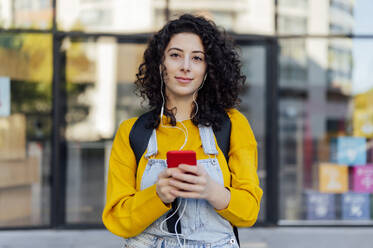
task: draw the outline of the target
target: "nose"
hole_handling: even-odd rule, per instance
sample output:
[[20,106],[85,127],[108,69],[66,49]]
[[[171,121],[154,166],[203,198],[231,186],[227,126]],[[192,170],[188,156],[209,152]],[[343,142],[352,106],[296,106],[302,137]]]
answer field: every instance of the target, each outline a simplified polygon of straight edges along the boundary
[[185,56],[183,62],[182,67],[181,69],[186,72],[190,71],[190,60],[189,56]]

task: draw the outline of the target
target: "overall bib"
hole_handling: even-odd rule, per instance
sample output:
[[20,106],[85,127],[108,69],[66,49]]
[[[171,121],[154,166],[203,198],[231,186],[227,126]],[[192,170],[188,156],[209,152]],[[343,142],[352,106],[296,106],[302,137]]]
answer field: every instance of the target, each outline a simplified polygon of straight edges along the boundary
[[[180,216],[186,202],[187,205],[185,211],[180,220],[182,232],[179,237],[181,244],[185,243],[184,247],[189,248],[239,248],[233,232],[233,228],[227,220],[222,217],[214,210],[213,206],[203,199],[187,199],[183,198],[178,201],[182,203],[178,211]],[[123,247],[134,248],[178,248],[180,247],[175,234],[169,234],[162,232],[160,225],[163,221],[163,230],[168,231],[165,219],[168,213],[165,213],[148,227],[140,235],[124,240]],[[222,185],[224,185],[223,176],[220,166],[216,157],[218,153],[215,142],[214,135],[212,128],[199,125],[199,132],[202,143],[203,151],[211,158],[198,160],[198,164],[202,165],[211,178]],[[155,129],[150,137],[145,158],[149,159],[141,179],[141,190],[145,189],[155,184],[159,173],[167,168],[166,160],[158,159],[152,159],[151,157],[157,154],[158,149],[157,145],[156,130]]]

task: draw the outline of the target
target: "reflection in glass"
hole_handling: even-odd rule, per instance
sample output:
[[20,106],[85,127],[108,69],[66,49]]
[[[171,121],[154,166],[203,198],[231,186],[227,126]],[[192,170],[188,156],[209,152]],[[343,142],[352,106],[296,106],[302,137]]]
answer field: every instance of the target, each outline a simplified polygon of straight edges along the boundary
[[306,9],[308,5],[308,2],[313,0],[278,0],[278,6],[283,7],[281,6],[290,7],[297,7],[302,9]]
[[[312,25],[314,17],[312,11],[310,15],[308,10],[312,0],[308,1],[308,0],[297,1],[291,0],[279,0],[277,7],[277,33],[280,34],[307,34],[309,30],[308,29],[310,25]],[[317,7],[320,9],[326,9],[327,6],[319,3]],[[324,22],[328,22],[327,21],[326,17]]]
[[39,225],[48,225],[50,212],[50,181],[51,137],[52,119],[51,115],[52,109],[52,54],[52,40],[50,35],[31,34],[15,35],[1,34],[0,39],[0,61],[7,61],[0,64],[0,201],[0,227]]
[[[301,88],[290,85],[280,85],[279,125],[280,185],[280,203],[281,223],[303,220],[320,223],[329,223],[337,221],[341,223],[371,223],[370,212],[371,201],[373,190],[373,169],[372,144],[373,132],[372,113],[373,85],[369,79],[372,63],[368,48],[372,46],[371,41],[354,39],[307,39],[304,53],[307,57],[306,71],[308,76],[298,82],[306,87]],[[290,45],[292,40],[281,40],[282,46]]]
[[[88,0],[82,0],[78,1],[74,0],[64,0],[62,1],[57,1],[57,18],[58,28],[65,31],[76,31],[99,32],[112,32],[135,33],[142,33],[155,31],[156,27],[154,21],[157,13],[161,18],[164,12],[156,13],[156,9],[157,4],[155,0],[139,0],[133,1],[111,0],[96,0],[92,1]],[[164,10],[165,1],[162,0],[161,5]],[[162,20],[161,26],[162,25],[165,20]]]
[[354,1],[334,0],[327,1],[309,0],[278,0],[277,11],[278,34],[296,35],[303,34],[328,35],[333,34],[371,34],[373,30],[370,24],[372,21],[372,17],[370,11],[373,7],[373,3],[370,1],[358,0]]
[[209,19],[211,19],[219,26],[223,27],[225,30],[238,33],[274,34],[274,28],[273,22],[274,14],[274,2],[270,1],[259,1],[233,0],[229,1],[215,0],[191,1],[174,0],[169,0],[169,10],[171,19],[184,13],[190,13],[204,16]]
[[327,74],[328,87],[332,89],[341,91],[345,94],[350,95],[352,94],[352,78],[353,62],[353,58],[352,41],[347,39],[334,39],[329,41],[328,50],[328,76]]
[[[241,53],[242,69],[247,78],[244,91],[240,95],[241,103],[239,109],[246,117],[249,121],[254,133],[258,147],[258,174],[260,182],[260,185],[264,192],[266,191],[266,178],[265,167],[266,159],[265,140],[266,136],[265,129],[265,107],[266,85],[265,78],[266,80],[266,51],[264,46],[240,46]],[[265,193],[262,198],[259,216],[259,221],[264,221],[266,211],[265,207],[266,203]]]
[[285,40],[280,40],[279,67],[279,84],[283,87],[287,87],[302,88],[306,87],[304,83],[308,77],[307,64],[306,44],[304,39],[289,39]]
[[37,29],[46,29],[51,28],[52,24],[52,17],[53,13],[52,8],[52,0],[0,0],[0,28],[14,28]]
[[105,201],[106,173],[112,140],[118,127],[123,120],[139,115],[145,111],[141,106],[141,100],[134,93],[134,84],[136,72],[142,60],[145,45],[131,44],[117,44],[116,40],[111,38],[101,38],[97,40],[72,41],[67,38],[64,42],[67,58],[66,70],[67,74],[67,100],[68,106],[66,116],[67,123],[66,132],[66,138],[68,142],[67,213],[67,223],[101,223],[101,215]]
[[229,1],[215,0],[192,1],[170,0],[148,0],[126,1],[117,0],[99,1],[83,1],[65,0],[57,2],[57,19],[59,29],[67,31],[72,30],[76,30],[92,32],[110,32],[133,33],[140,33],[153,32],[159,29],[165,24],[167,17],[172,19],[184,13],[190,13],[204,16],[215,21],[218,25],[223,27],[227,30],[239,33],[249,33],[274,34],[274,28],[273,22],[274,14],[274,3],[269,1],[259,1],[233,0]]

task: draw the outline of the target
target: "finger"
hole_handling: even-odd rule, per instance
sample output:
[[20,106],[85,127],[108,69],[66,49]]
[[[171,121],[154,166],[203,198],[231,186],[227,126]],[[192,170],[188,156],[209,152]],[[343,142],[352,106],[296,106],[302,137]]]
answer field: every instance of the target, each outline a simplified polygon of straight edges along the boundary
[[181,173],[174,173],[172,176],[172,178],[178,180],[178,181],[182,181],[186,182],[190,184],[204,184],[205,180],[204,181],[203,177],[200,177],[193,174]]
[[[167,203],[174,201],[174,200],[177,196],[173,194],[173,191],[178,189],[172,186],[165,186],[161,188],[156,192],[161,196],[161,199],[166,200]],[[158,192],[159,190],[159,194]]]
[[185,172],[187,172],[192,173],[196,175],[200,175],[199,170],[199,168],[198,167],[194,165],[181,164],[177,167],[180,169]]
[[[164,170],[159,173],[158,178],[168,178],[172,176],[172,173],[175,173],[172,171],[175,171],[174,168],[168,168]],[[177,171],[179,171],[178,169]]]
[[204,188],[203,186],[194,184],[187,183],[177,180],[170,180],[169,183],[170,185],[175,187],[179,190],[181,190],[193,192],[202,192]]
[[178,197],[187,198],[200,199],[204,197],[199,193],[194,192],[190,192],[178,190],[172,190],[172,193]]
[[169,170],[171,176],[173,175],[171,174],[178,173],[182,173],[183,171],[177,167],[173,168],[166,169]]
[[172,199],[176,198],[176,195],[173,194],[174,189],[175,190],[179,190],[175,187],[173,186],[166,186],[164,191],[166,196],[170,199]]
[[158,174],[158,179],[160,179],[169,177],[168,173],[169,174],[170,173],[166,170],[168,169],[166,169],[162,171]]
[[163,190],[168,190],[170,188],[174,189],[175,188],[174,186],[170,184],[170,178],[161,178],[157,183],[158,187]]

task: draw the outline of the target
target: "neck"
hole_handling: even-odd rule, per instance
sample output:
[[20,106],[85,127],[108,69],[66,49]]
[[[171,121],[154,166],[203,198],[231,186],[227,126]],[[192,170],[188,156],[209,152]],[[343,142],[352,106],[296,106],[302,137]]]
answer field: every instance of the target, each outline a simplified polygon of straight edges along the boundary
[[176,108],[177,109],[175,117],[177,121],[180,121],[188,119],[191,117],[191,113],[193,109],[193,97],[187,97],[183,98],[177,97],[179,98],[173,99],[168,98],[167,108],[169,109]]

